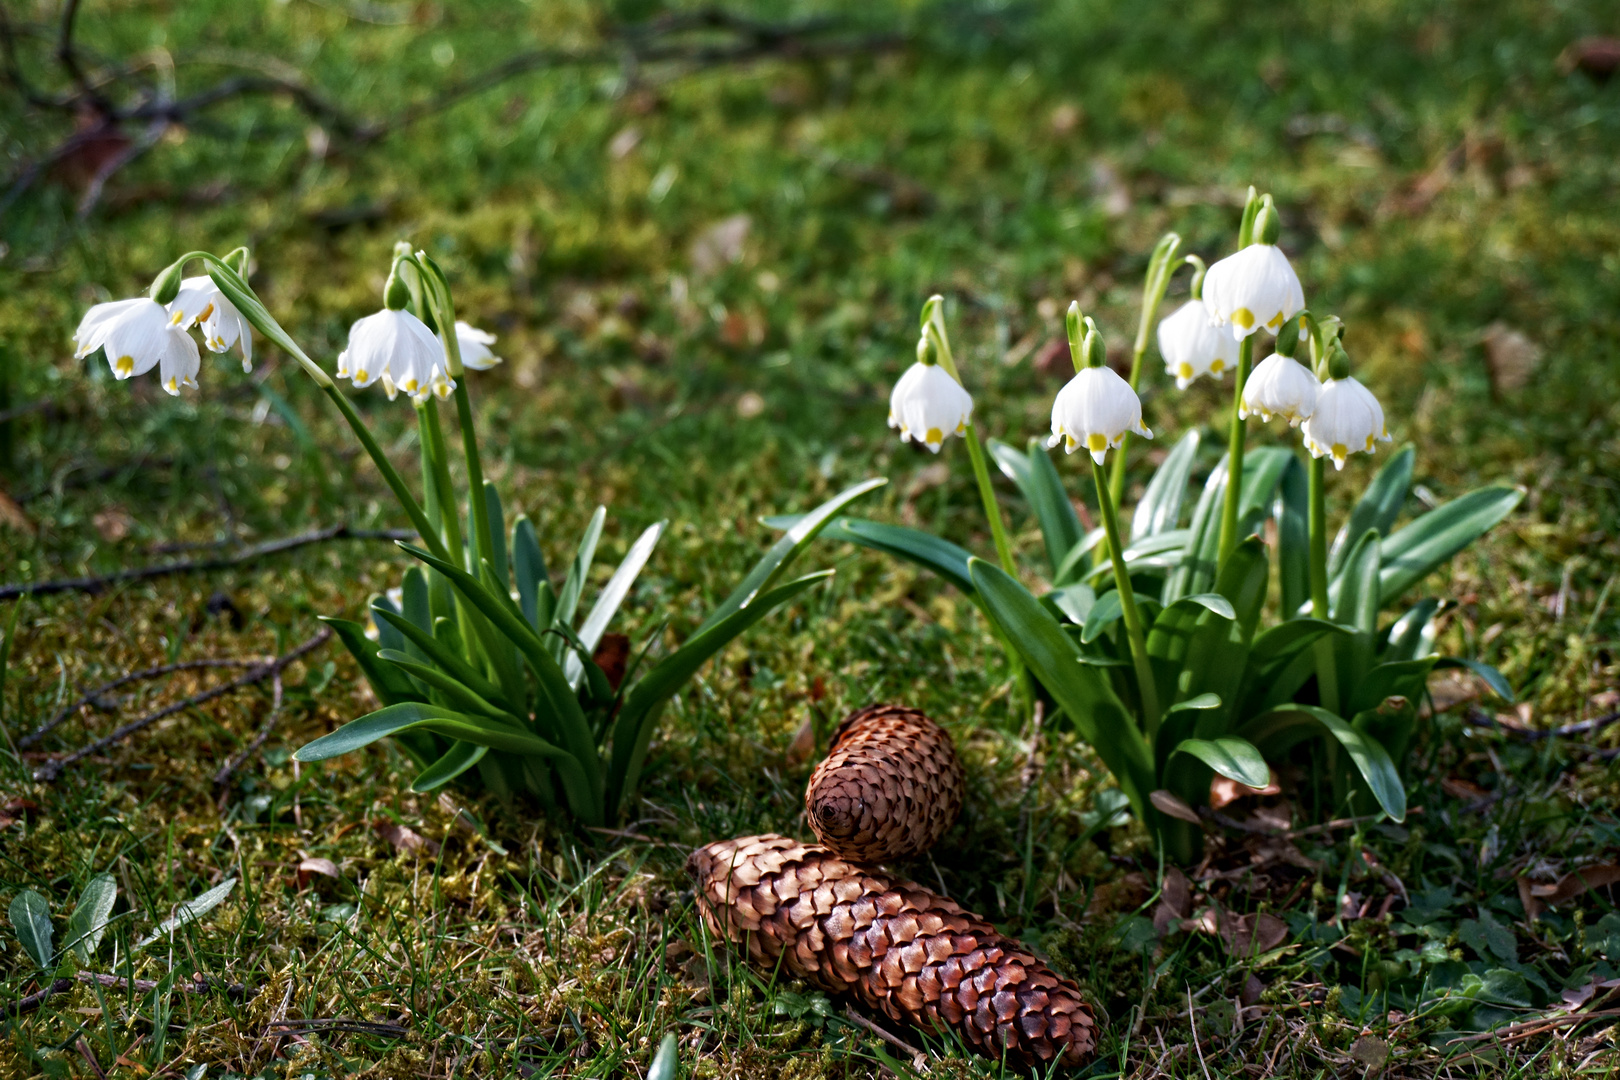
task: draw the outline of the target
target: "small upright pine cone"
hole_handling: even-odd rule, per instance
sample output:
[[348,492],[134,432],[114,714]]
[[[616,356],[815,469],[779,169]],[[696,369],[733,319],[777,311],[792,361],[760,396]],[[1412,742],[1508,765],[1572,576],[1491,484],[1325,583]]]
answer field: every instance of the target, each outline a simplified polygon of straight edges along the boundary
[[955,903],[914,883],[845,861],[827,849],[772,834],[716,842],[694,852],[686,865],[695,882],[700,911],[711,932],[735,944],[745,944],[750,958],[769,969],[779,966],[823,990],[848,993],[892,1019],[938,1031],[954,1028],[977,1053],[1026,1066],[1082,1064],[1096,1052],[1096,1014],[1074,985],[1062,979],[1020,945]]
[[932,847],[957,819],[964,797],[964,772],[948,733],[919,711],[899,706],[873,705],[849,715],[834,732],[829,754],[816,768],[806,790],[806,807],[810,824],[818,839],[841,857],[864,862],[882,862],[916,855]]

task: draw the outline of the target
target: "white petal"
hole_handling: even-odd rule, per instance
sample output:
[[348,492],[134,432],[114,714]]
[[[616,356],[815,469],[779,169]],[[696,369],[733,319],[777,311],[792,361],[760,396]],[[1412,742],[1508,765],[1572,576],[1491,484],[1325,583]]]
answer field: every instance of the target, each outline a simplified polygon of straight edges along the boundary
[[168,338],[160,358],[160,381],[163,389],[172,395],[178,395],[181,387],[197,387],[196,376],[200,370],[200,353],[194,340],[178,326],[168,330]]
[[917,439],[936,452],[949,435],[962,433],[971,417],[973,402],[967,391],[939,366],[916,362],[902,377],[891,396],[891,425],[900,427],[902,440]]
[[496,340],[496,336],[471,326],[465,322],[458,320],[455,325],[457,339],[464,366],[476,370],[486,370],[502,362],[501,358],[494,355],[490,347]]
[[164,307],[149,299],[143,299],[121,310],[95,332],[116,378],[124,379],[145,373],[158,363],[169,343],[171,317]]
[[146,296],[94,305],[83,317],[74,334],[75,358],[83,358],[101,347],[107,327],[119,318],[145,302],[150,302]]
[[1304,308],[1303,293],[1297,276],[1283,253],[1273,245],[1256,243],[1210,266],[1201,292],[1213,319],[1220,324],[1229,324],[1234,337],[1239,341],[1263,328],[1276,332],[1284,321]]
[[1212,324],[1208,308],[1202,300],[1191,300],[1160,322],[1157,332],[1160,353],[1164,360],[1166,373],[1176,379],[1177,388],[1184,390],[1195,380],[1207,374],[1219,378],[1227,368],[1235,366],[1238,354],[1237,345],[1231,334]]

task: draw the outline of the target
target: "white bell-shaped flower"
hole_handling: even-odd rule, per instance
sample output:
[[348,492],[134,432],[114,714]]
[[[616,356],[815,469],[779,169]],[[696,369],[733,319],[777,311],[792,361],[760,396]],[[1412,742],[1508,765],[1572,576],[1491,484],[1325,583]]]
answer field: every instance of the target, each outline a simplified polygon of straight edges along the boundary
[[1103,463],[1107,449],[1119,447],[1126,432],[1133,432],[1149,439],[1154,436],[1143,424],[1140,398],[1127,382],[1106,365],[1085,367],[1059,391],[1052,409],[1052,434],[1047,444],[1055,448],[1061,440],[1068,454],[1083,446],[1099,465]]
[[1292,427],[1310,418],[1316,405],[1320,384],[1312,372],[1293,358],[1274,353],[1262,361],[1246,382],[1239,409],[1240,419],[1256,414],[1268,423],[1274,416],[1286,419]]
[[103,350],[115,378],[125,380],[159,366],[162,385],[167,392],[177,395],[182,386],[197,387],[196,376],[201,368],[197,344],[179,327],[175,318],[161,305],[147,297],[96,304],[83,318],[74,336],[75,358],[84,358],[99,349]]
[[494,355],[490,347],[497,339],[494,335],[471,326],[464,321],[459,320],[454,324],[462,362],[464,367],[476,370],[487,370],[502,362],[501,358]]
[[437,336],[420,320],[408,311],[385,309],[352,324],[348,346],[338,358],[338,375],[352,380],[356,388],[380,381],[391,398],[400,390],[417,399],[432,392],[435,371],[441,366],[442,352]]
[[213,353],[224,353],[233,345],[240,344],[244,373],[252,370],[252,342],[250,325],[210,277],[203,275],[182,279],[178,294],[168,306],[171,318],[178,317],[181,329],[188,329],[193,325],[199,325],[204,344]]
[[1239,341],[1262,328],[1277,332],[1285,321],[1304,308],[1303,292],[1298,278],[1286,257],[1275,245],[1257,242],[1210,266],[1203,283],[1202,297],[1217,325],[1230,325],[1232,335]]
[[1180,307],[1177,311],[1160,322],[1157,331],[1159,350],[1165,362],[1166,375],[1174,376],[1178,390],[1184,390],[1199,377],[1207,374],[1219,379],[1227,369],[1235,366],[1238,358],[1238,343],[1228,331],[1212,323],[1209,311],[1203,300],[1194,298]]
[[947,436],[964,434],[972,414],[973,402],[969,392],[939,365],[917,361],[903,374],[891,393],[888,427],[899,429],[902,441],[918,440],[937,454]]
[[1373,453],[1375,441],[1392,442],[1381,406],[1373,394],[1352,376],[1324,381],[1318,393],[1314,410],[1303,426],[1304,444],[1314,457],[1332,456],[1336,469],[1342,469],[1348,454],[1358,452]]

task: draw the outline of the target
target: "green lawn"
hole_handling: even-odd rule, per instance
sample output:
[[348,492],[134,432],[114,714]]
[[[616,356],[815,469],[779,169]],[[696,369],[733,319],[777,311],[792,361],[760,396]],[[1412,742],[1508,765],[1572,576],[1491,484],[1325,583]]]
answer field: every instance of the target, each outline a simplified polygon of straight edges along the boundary
[[[181,251],[253,247],[256,290],[328,367],[355,319],[376,309],[394,241],[408,238],[446,267],[465,318],[500,334],[501,368],[469,375],[492,473],[559,567],[597,504],[610,507],[604,550],[614,562],[648,523],[672,521],[618,628],[683,639],[774,536],[757,518],[805,509],[869,475],[892,480],[865,513],[934,530],[985,556],[992,550],[962,445],[919,453],[883,426],[891,382],[911,361],[918,306],[940,291],[983,432],[1016,444],[1043,432],[1069,359],[1047,353],[1074,298],[1128,351],[1148,251],[1166,229],[1211,261],[1231,250],[1246,186],[1272,191],[1312,310],[1342,314],[1359,376],[1382,398],[1396,442],[1418,447],[1417,483],[1439,500],[1494,480],[1528,489],[1518,513],[1426,585],[1455,602],[1441,646],[1500,667],[1520,695],[1519,721],[1545,729],[1613,713],[1620,677],[1620,246],[1620,86],[1559,65],[1573,39],[1620,30],[1603,3],[1105,4],[753,4],[768,22],[830,15],[844,36],[898,34],[893,48],[742,64],[556,64],[513,77],[381,138],[357,143],[278,96],[242,97],[166,130],[77,221],[83,170],[50,168],[0,216],[0,417],[0,456],[0,583],[97,574],[314,529],[405,527],[375,471],[299,367],[261,340],[253,376],[205,353],[201,390],[172,400],[149,378],[115,383],[101,359],[72,360],[71,331],[91,303],[137,294]],[[1255,962],[1229,958],[1218,934],[1151,927],[1160,869],[1142,829],[1106,822],[1108,776],[1070,730],[1045,731],[1025,793],[1031,730],[1000,649],[971,603],[929,575],[838,545],[817,545],[800,565],[839,573],[708,666],[664,716],[633,816],[612,833],[579,832],[525,804],[410,794],[411,763],[391,748],[298,767],[290,751],[369,708],[356,668],[332,645],[289,671],[279,727],[221,793],[212,780],[271,710],[265,685],[183,711],[39,784],[37,766],[231,674],[198,669],[116,691],[19,755],[13,744],[87,689],[152,664],[281,653],[400,580],[406,556],[362,539],[317,545],[241,568],[23,601],[0,711],[0,901],[31,887],[62,917],[94,874],[115,875],[119,914],[91,969],[127,980],[110,988],[87,982],[0,1026],[6,1075],[642,1076],[663,1033],[678,1030],[688,1076],[904,1076],[910,1058],[847,1022],[844,1004],[733,962],[698,931],[682,863],[693,845],[760,830],[804,836],[802,786],[839,717],[878,699],[919,706],[953,731],[970,771],[964,821],[909,873],[1028,940],[1095,994],[1112,1018],[1095,1076],[1602,1076],[1620,1067],[1613,1018],[1473,1038],[1489,1025],[1547,1015],[1563,994],[1620,975],[1620,925],[1612,889],[1584,893],[1529,921],[1520,888],[1620,850],[1614,727],[1566,740],[1505,739],[1465,720],[1511,707],[1483,697],[1434,718],[1413,760],[1410,820],[1298,837],[1295,862],[1232,839],[1205,870],[1200,897],[1285,920],[1288,946]],[[526,49],[583,52],[664,9],[657,1],[419,4],[372,0],[113,5],[94,0],[79,14],[79,44],[92,71],[132,70],[114,97],[156,86],[179,98],[241,73],[300,77],[362,122],[389,117]],[[1132,484],[1192,425],[1224,439],[1224,388],[1168,386],[1149,358],[1144,413],[1159,439],[1133,459]],[[8,178],[51,151],[74,122],[7,89],[0,106]],[[56,3],[21,0],[6,12],[27,81],[57,94]],[[403,469],[418,455],[410,409],[367,390],[353,400]],[[235,876],[233,895],[166,945],[136,945],[181,902]],[[1390,997],[1466,971],[1474,997],[1410,1015]],[[9,928],[0,932],[0,1008],[39,987]],[[1017,555],[1033,571],[1041,535],[1015,487],[999,484]],[[1328,506],[1335,526],[1388,451],[1335,476]],[[1085,514],[1096,513],[1082,462],[1058,463]],[[961,1057],[928,1063],[926,1075],[996,1075]],[[189,981],[197,971],[219,986],[178,994],[127,979]],[[1374,903],[1366,917],[1329,925],[1346,893]],[[372,1024],[326,1033],[284,1022],[334,1018]],[[1395,875],[1409,900],[1377,915]],[[821,741],[813,754],[793,747],[807,721]]]

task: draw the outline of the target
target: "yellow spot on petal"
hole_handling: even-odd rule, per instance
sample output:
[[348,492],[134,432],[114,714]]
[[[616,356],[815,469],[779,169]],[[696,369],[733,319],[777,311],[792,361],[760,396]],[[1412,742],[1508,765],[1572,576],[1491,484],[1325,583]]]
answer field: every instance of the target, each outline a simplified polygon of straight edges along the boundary
[[197,317],[198,321],[206,321],[214,311],[214,304],[211,302]]
[[1248,308],[1244,307],[1234,311],[1231,316],[1231,323],[1245,330],[1251,329],[1255,324],[1255,316]]
[[1347,447],[1343,444],[1334,443],[1331,448],[1331,454],[1336,461],[1343,461],[1347,456],[1348,452]]
[[1185,362],[1178,365],[1176,369],[1176,374],[1178,378],[1188,380],[1193,379],[1193,366]]
[[1266,324],[1268,328],[1275,332],[1281,325],[1283,321],[1282,313],[1279,311],[1277,315]]
[[930,427],[926,431],[923,441],[930,445],[936,445],[942,443],[944,436],[942,431],[938,428],[934,427]]
[[178,386],[177,379],[173,376],[171,376],[165,385],[165,389],[172,394],[178,394]]
[[369,373],[364,369],[357,369],[354,374],[353,379],[358,384],[363,384],[369,381]]
[[1225,369],[1225,360],[1217,359],[1211,362],[1210,370],[1212,374],[1218,375],[1223,373]]
[[958,436],[963,436],[966,430],[965,421],[961,421],[958,425],[954,433]]
[[171,318],[169,325],[174,326],[180,325],[186,318],[184,310],[177,310]]
[[1066,452],[1072,453],[1077,447],[1078,443],[1072,436],[1064,435]]
[[1374,450],[1374,437],[1370,434],[1367,438],[1366,443],[1365,452],[1372,453]]
[[120,377],[128,377],[133,373],[134,362],[131,356],[126,355],[118,358],[113,365],[116,374]]
[[1086,436],[1086,444],[1089,451],[1096,452],[1106,450],[1109,445],[1107,437],[1100,433],[1092,433]]

